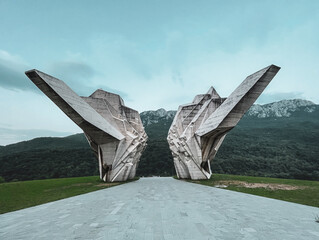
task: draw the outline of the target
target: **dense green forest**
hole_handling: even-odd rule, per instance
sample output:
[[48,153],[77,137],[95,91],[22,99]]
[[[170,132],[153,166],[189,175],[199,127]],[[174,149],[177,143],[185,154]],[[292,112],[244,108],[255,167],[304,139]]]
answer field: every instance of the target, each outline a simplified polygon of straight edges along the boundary
[[303,179],[314,180],[319,180],[319,124],[309,121],[294,121],[297,119],[258,119],[258,120],[246,117],[241,121],[239,125],[228,134],[215,159],[212,165],[213,172],[243,175],[273,177]]
[[[298,111],[294,112],[292,116],[276,118],[275,117],[259,118],[246,115],[240,122],[226,137],[212,164],[212,173],[221,173],[245,175],[303,179],[319,180],[319,106],[314,112],[306,112],[303,107]],[[98,175],[98,163],[90,149],[83,134],[78,134],[63,138],[39,138],[6,146],[0,148],[0,174],[6,181],[38,179],[94,175]],[[137,175],[142,176],[170,176],[175,174],[172,157],[166,139],[168,130],[173,119],[173,115],[151,115],[145,112],[141,115],[148,137],[148,145],[141,158],[138,168]],[[146,119],[153,121],[144,121]]]
[[38,138],[4,147],[6,151],[0,151],[0,176],[4,177],[6,181],[19,180],[26,180],[39,179],[83,176],[98,175],[98,163],[89,147],[85,137],[83,134],[77,134],[63,138]]
[[156,122],[145,126],[145,130],[148,136],[147,147],[142,155],[137,171],[138,176],[171,176],[175,175],[175,172],[173,160],[168,144],[167,139],[166,141],[168,131],[172,122],[173,118],[160,117],[154,116]]

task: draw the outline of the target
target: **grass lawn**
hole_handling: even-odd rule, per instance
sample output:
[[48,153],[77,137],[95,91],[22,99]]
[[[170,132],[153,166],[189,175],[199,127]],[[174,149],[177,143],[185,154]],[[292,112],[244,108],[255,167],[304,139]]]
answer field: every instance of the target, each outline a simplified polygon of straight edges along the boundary
[[105,183],[100,180],[98,176],[90,176],[88,177],[62,178],[57,179],[37,180],[16,182],[4,183],[0,183],[0,214],[37,205],[61,199],[94,191],[118,185],[125,182]]
[[210,180],[200,180],[196,181],[192,180],[187,180],[190,182],[201,184],[209,186],[214,186],[218,185],[224,189],[236,191],[251,194],[272,198],[307,205],[317,207],[319,207],[319,181],[296,180],[292,179],[283,179],[275,178],[259,177],[241,176],[235,175],[217,174],[213,174]]

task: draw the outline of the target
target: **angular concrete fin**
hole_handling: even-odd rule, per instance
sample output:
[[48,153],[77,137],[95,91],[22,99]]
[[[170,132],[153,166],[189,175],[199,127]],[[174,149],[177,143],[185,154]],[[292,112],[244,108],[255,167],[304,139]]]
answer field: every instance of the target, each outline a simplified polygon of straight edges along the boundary
[[251,106],[260,95],[266,87],[274,77],[280,69],[280,67],[273,65],[271,65],[247,77],[215,111],[209,117],[199,128],[195,133],[200,136],[208,135],[212,134],[215,130],[219,129],[219,131],[223,129],[225,130],[233,128],[239,121],[245,113]]
[[208,94],[212,95],[211,96],[211,98],[220,98],[220,95],[219,95],[214,87],[210,87],[210,88],[207,93]]
[[62,81],[35,69],[24,72],[29,79],[46,95],[73,121],[81,128],[87,133],[91,132],[102,136],[99,138],[102,141],[107,141],[107,139],[114,138],[117,140],[121,140],[125,137],[98,113],[87,103],[70,88]]
[[125,105],[123,100],[120,96],[120,95],[113,93],[105,91],[101,89],[99,89],[95,91],[89,96],[92,98],[100,98],[105,99],[112,103],[113,102],[117,103],[117,102],[122,105]]

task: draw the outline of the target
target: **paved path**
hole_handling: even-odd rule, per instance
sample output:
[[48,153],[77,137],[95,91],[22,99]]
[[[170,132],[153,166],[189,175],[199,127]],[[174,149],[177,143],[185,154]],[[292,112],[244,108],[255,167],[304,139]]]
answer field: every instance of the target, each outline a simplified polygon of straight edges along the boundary
[[169,178],[143,178],[138,181],[38,206],[5,214],[0,215],[0,239],[118,239],[122,240],[127,239],[145,240],[169,239],[179,240],[192,239],[259,239],[276,240],[295,239],[299,240],[306,239],[319,239],[319,223],[315,223],[315,216],[319,214],[319,209],[301,205],[199,185],[176,180]]

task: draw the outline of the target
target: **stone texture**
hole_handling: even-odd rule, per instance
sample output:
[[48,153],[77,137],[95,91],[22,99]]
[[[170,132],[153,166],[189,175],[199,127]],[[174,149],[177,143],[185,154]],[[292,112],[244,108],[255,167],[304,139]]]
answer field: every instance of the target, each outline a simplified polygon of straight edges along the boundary
[[168,142],[173,156],[175,168],[178,178],[205,179],[209,179],[211,175],[210,163],[214,158],[226,135],[239,121],[246,112],[260,95],[279,70],[280,68],[274,65],[271,65],[247,77],[235,90],[228,98],[221,98],[212,86],[207,93],[195,96],[193,102],[189,104],[181,105],[176,114],[168,133]]
[[145,132],[138,112],[125,106],[123,100],[119,95],[101,90],[96,90],[93,94],[88,97],[80,97],[62,81],[37,70],[30,70],[25,73],[37,87],[46,95],[74,122],[83,130],[87,139],[99,162],[100,178],[107,182],[120,181],[124,181],[131,179],[135,176],[137,166],[141,155],[146,146],[147,136]]
[[319,236],[319,224],[314,221],[319,212],[318,208],[261,197],[177,180],[170,178],[141,178],[140,180],[101,190],[13,212],[0,215],[0,239],[7,240],[30,239],[43,240],[52,239],[56,240],[71,239],[149,240],[153,239],[166,240],[248,240],[317,240]]

